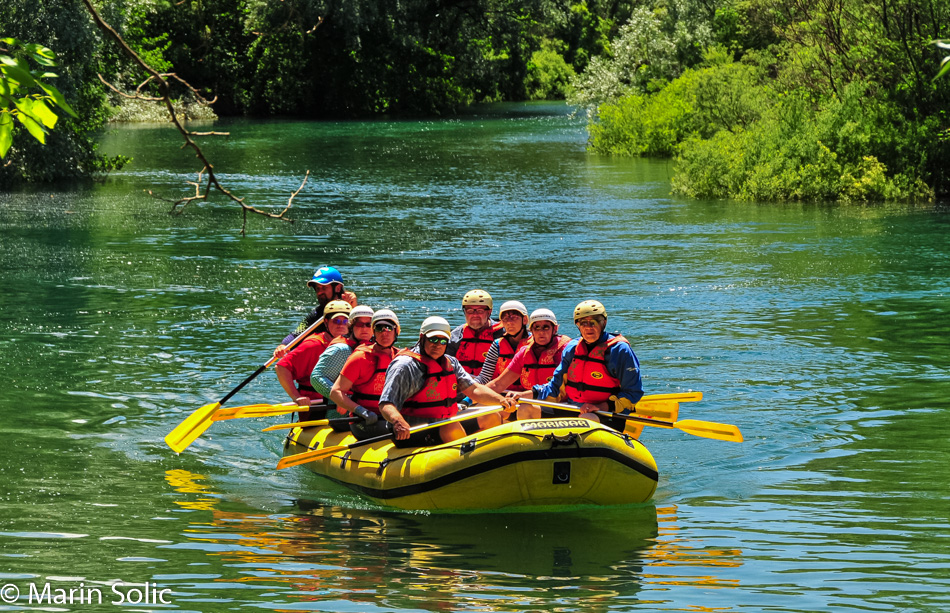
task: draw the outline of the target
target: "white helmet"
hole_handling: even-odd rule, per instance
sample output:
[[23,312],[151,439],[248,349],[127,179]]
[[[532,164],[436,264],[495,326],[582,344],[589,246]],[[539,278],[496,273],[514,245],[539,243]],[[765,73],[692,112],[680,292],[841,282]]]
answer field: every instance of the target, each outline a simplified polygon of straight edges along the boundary
[[528,312],[524,304],[519,301],[508,301],[503,303],[499,311],[499,314],[503,314],[507,311],[516,311],[520,313],[526,317],[528,316]]
[[363,305],[358,305],[360,306],[353,307],[349,314],[349,319],[352,323],[356,318],[361,317],[368,317],[372,318],[374,313],[371,307]]
[[387,309],[380,309],[375,312],[372,316],[372,324],[374,325],[380,321],[390,321],[399,326],[399,322],[398,318],[395,313],[391,310]]
[[541,308],[532,312],[529,318],[529,329],[535,322],[544,321],[552,323],[555,328],[559,325],[554,314],[550,309]]
[[440,337],[450,339],[451,335],[451,328],[448,322],[444,318],[437,316],[430,316],[423,321],[420,330],[420,334],[428,338],[435,337]]

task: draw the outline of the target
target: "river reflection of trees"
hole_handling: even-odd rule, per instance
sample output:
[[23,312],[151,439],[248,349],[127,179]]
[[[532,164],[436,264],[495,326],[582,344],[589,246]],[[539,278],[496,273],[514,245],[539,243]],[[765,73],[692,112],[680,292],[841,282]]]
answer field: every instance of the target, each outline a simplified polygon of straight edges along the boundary
[[658,604],[668,586],[733,587],[714,572],[717,567],[741,565],[741,552],[710,549],[679,539],[675,507],[638,506],[619,508],[590,508],[554,513],[414,514],[372,510],[353,510],[298,500],[293,514],[270,515],[221,510],[222,498],[201,483],[204,477],[181,471],[169,471],[167,481],[184,499],[177,502],[181,507],[211,512],[210,524],[193,523],[186,536],[194,543],[205,543],[207,556],[219,557],[223,566],[235,569],[238,576],[222,576],[219,581],[268,586],[274,607],[346,610],[390,609],[528,611],[604,611],[626,601],[642,603],[645,589]]

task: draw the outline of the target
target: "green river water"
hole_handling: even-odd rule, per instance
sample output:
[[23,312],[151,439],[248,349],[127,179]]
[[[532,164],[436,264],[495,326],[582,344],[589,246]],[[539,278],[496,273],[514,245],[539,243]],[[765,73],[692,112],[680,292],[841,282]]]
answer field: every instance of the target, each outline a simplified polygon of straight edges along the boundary
[[[295,224],[252,217],[242,239],[240,211],[222,198],[190,205],[177,217],[145,190],[169,197],[188,195],[196,168],[176,133],[167,127],[124,127],[102,137],[105,151],[133,155],[135,162],[98,185],[0,195],[0,419],[0,610],[375,611],[942,611],[950,607],[950,244],[950,213],[940,205],[834,206],[689,201],[671,197],[667,162],[596,157],[585,152],[584,122],[551,105],[493,106],[452,120],[333,123],[232,121],[216,125],[232,135],[207,146],[226,185],[258,206],[280,211],[309,169],[312,175],[291,209]],[[555,311],[569,335],[571,308],[582,299],[598,298],[638,353],[648,394],[701,390],[706,399],[681,406],[680,417],[738,424],[747,442],[734,444],[653,428],[642,436],[660,466],[660,486],[648,505],[529,513],[426,514],[387,511],[300,468],[276,472],[282,436],[259,430],[284,418],[220,421],[179,457],[161,439],[192,410],[219,399],[261,365],[313,302],[305,280],[320,263],[336,265],[365,304],[396,309],[408,335],[431,313],[461,324],[460,296],[472,287]],[[270,370],[233,398],[232,405],[287,400]],[[51,602],[73,589],[71,602]]]

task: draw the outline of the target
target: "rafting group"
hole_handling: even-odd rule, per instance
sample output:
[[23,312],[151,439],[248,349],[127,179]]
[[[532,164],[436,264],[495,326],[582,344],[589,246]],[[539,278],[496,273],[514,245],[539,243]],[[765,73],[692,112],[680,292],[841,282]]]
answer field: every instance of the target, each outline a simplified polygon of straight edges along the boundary
[[[349,430],[359,440],[390,434],[400,447],[448,443],[508,421],[567,415],[624,430],[624,415],[630,415],[643,394],[639,363],[628,341],[622,335],[606,332],[607,310],[598,300],[584,300],[575,307],[572,317],[580,336],[573,339],[560,333],[557,318],[550,309],[540,308],[529,313],[523,303],[513,300],[501,304],[498,321],[492,319],[493,301],[488,292],[476,288],[464,294],[461,302],[465,323],[453,329],[446,319],[434,315],[423,320],[417,341],[408,349],[395,348],[401,331],[398,315],[390,309],[375,309],[359,304],[354,293],[345,289],[342,274],[335,267],[320,266],[307,284],[315,290],[318,304],[274,351],[276,377],[293,402],[300,407],[300,422],[325,419],[339,432]],[[466,405],[499,405],[501,411],[411,434],[414,427],[450,419]],[[536,399],[565,403],[573,408],[568,411],[527,403]]]

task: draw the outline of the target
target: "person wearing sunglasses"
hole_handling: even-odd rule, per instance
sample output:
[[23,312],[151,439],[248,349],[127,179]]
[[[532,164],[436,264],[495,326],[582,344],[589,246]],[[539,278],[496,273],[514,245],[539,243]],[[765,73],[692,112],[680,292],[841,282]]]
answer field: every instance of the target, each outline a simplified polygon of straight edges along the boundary
[[[500,319],[504,329],[504,335],[494,340],[487,353],[484,364],[477,379],[480,383],[487,384],[501,376],[518,351],[525,346],[530,337],[528,329],[528,312],[524,304],[518,301],[507,301],[500,307]],[[515,378],[507,387],[499,389],[491,387],[497,391],[502,392],[509,389],[522,392],[525,388],[520,385],[519,378]]]
[[[606,333],[607,311],[599,301],[587,300],[578,304],[574,311],[574,321],[582,336],[571,341],[563,350],[561,361],[547,383],[533,385],[532,389],[522,393],[510,392],[512,396],[544,399],[565,400],[581,408],[582,412],[579,417],[593,421],[602,421],[593,411],[630,412],[643,395],[639,362],[628,341],[621,334]],[[609,418],[604,422],[611,427],[623,431],[625,423],[623,419]]]
[[[325,315],[326,305],[335,300],[342,300],[348,303],[353,307],[357,306],[357,298],[353,291],[345,291],[342,274],[335,268],[323,265],[318,268],[307,285],[315,291],[317,300],[317,305],[298,325],[291,333],[287,335],[274,351],[274,357],[281,357],[286,354],[286,345]],[[321,324],[315,332],[325,331],[325,324]]]
[[[563,351],[571,339],[567,336],[558,334],[558,322],[552,310],[542,308],[532,312],[528,320],[531,336],[523,347],[516,354],[501,374],[488,384],[489,388],[499,392],[507,390],[519,391],[532,389],[534,385],[542,385],[550,381],[556,368],[560,364]],[[542,417],[540,408],[529,405],[520,405],[517,414],[519,419],[533,419]]]
[[[324,318],[328,329],[310,335],[279,360],[275,367],[275,372],[281,385],[294,402],[303,407],[315,407],[300,413],[300,419],[321,419],[326,412],[325,398],[312,386],[311,375],[319,359],[334,338],[345,335],[349,330],[349,316],[352,308],[349,303],[342,301],[332,301],[326,305]],[[323,405],[318,409],[317,404]]]
[[[328,419],[337,417],[331,397],[331,389],[347,360],[351,355],[354,349],[364,345],[372,345],[373,337],[371,320],[375,311],[370,307],[365,305],[360,305],[353,308],[349,313],[348,332],[331,340],[324,351],[319,357],[311,375],[311,384],[315,391],[327,400]],[[340,431],[346,431],[349,427],[339,426]]]
[[[421,326],[418,344],[411,349],[399,352],[388,368],[383,390],[380,397],[380,413],[391,424],[398,446],[427,445],[453,441],[465,436],[466,432],[460,423],[449,424],[437,429],[437,436],[430,430],[410,439],[410,427],[445,419],[458,414],[457,398],[465,395],[479,403],[503,405],[510,413],[516,408],[516,403],[480,384],[462,367],[458,359],[446,354],[452,329],[442,317],[433,316],[426,319]],[[495,414],[478,418],[478,427],[485,428],[502,423],[501,419]]]
[[344,364],[329,393],[330,400],[336,404],[336,411],[328,411],[328,418],[342,418],[354,414],[362,418],[361,422],[350,424],[349,428],[359,440],[384,434],[388,431],[387,422],[379,419],[379,399],[383,389],[387,369],[398,351],[395,346],[400,330],[399,321],[395,313],[388,309],[380,309],[373,314],[371,322],[374,342],[356,347]]
[[493,303],[490,295],[484,290],[476,289],[468,292],[463,296],[462,307],[466,323],[452,330],[446,354],[457,358],[466,372],[477,378],[485,362],[487,354],[494,340],[504,335],[504,326],[499,322],[494,322],[491,317]]

